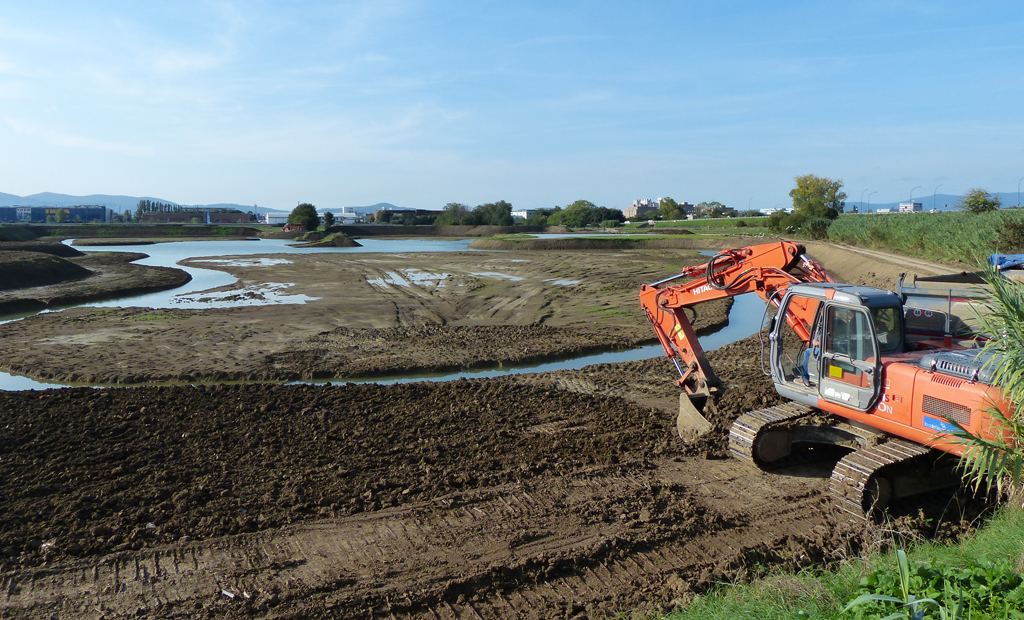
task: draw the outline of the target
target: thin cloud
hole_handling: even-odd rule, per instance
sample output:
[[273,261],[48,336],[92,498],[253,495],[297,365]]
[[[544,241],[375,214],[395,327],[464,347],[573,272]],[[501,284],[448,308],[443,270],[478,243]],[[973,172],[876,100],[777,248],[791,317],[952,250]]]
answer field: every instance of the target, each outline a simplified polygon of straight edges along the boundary
[[106,141],[80,136],[58,132],[9,117],[5,117],[6,122],[16,133],[38,137],[55,146],[103,152],[117,153],[134,157],[148,157],[156,154],[156,150],[152,147]]

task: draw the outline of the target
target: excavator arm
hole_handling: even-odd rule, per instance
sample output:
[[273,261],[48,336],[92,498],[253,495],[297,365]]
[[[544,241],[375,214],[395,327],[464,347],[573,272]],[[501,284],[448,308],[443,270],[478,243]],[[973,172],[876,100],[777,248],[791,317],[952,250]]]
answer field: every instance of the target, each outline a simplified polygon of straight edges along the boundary
[[[673,360],[680,375],[677,383],[683,388],[685,397],[680,399],[680,434],[684,429],[684,414],[695,415],[701,419],[693,424],[699,428],[706,424],[698,409],[719,388],[720,382],[707,360],[689,319],[683,310],[702,303],[748,293],[755,293],[767,303],[778,304],[785,290],[793,283],[808,282],[834,282],[821,266],[806,256],[804,246],[788,241],[723,250],[704,265],[685,267],[679,275],[641,287],[640,300],[660,342],[669,358]],[[803,316],[796,311],[787,313],[785,319],[802,339],[809,341],[813,316]],[[707,429],[697,428],[697,433]]]

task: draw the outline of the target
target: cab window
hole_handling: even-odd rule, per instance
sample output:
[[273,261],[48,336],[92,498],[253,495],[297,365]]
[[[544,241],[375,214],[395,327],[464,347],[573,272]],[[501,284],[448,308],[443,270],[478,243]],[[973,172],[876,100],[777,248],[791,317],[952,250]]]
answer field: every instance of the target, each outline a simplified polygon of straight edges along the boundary
[[880,353],[891,353],[900,350],[902,333],[899,309],[895,307],[871,308],[871,314]]

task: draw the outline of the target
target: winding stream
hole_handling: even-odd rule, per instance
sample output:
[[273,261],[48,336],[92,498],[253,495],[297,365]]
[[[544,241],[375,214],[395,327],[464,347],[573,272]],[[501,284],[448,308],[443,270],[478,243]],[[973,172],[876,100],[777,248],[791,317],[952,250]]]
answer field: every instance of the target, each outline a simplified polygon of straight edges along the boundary
[[[299,248],[288,245],[288,240],[171,242],[142,246],[75,246],[82,251],[146,252],[150,256],[135,262],[142,265],[176,267],[186,271],[193,277],[190,282],[176,289],[131,297],[79,304],[71,307],[150,307],[154,308],[211,307],[230,307],[254,302],[248,300],[238,301],[220,301],[202,297],[201,293],[233,284],[237,279],[226,272],[177,264],[186,259],[204,257],[215,261],[218,256],[249,256],[273,254],[342,253],[426,253],[472,251],[468,247],[472,240],[378,239],[360,239],[361,248]],[[661,345],[651,345],[630,350],[606,352],[562,360],[460,372],[408,374],[395,376],[347,379],[341,378],[319,381],[314,383],[347,382],[390,384],[423,381],[448,381],[464,378],[486,378],[506,375],[580,369],[589,365],[641,360],[664,355]],[[700,337],[702,346],[709,351],[755,334],[760,326],[764,304],[756,295],[748,294],[736,298],[730,311],[728,324],[720,330]],[[0,372],[0,390],[36,390],[69,387],[65,384],[40,382],[27,377]],[[314,299],[301,295],[289,295],[286,289],[263,290],[266,300],[258,303],[302,303]]]

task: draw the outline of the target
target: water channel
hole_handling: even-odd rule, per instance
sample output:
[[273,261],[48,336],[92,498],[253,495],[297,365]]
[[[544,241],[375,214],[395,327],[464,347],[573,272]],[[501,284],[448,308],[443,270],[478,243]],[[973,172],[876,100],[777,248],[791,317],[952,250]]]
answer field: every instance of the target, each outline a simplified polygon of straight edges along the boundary
[[[75,246],[82,251],[144,252],[148,257],[134,262],[141,265],[176,267],[186,271],[193,277],[190,282],[176,289],[137,296],[80,304],[72,307],[147,307],[155,308],[230,307],[244,304],[291,303],[304,303],[313,299],[302,295],[289,295],[286,290],[262,290],[266,301],[212,301],[201,296],[203,292],[233,284],[237,279],[226,272],[177,264],[186,259],[202,257],[217,263],[217,257],[229,256],[234,257],[315,253],[381,253],[400,254],[473,251],[468,248],[473,239],[452,240],[401,239],[360,239],[361,248],[306,248],[290,246],[288,240],[257,240],[171,242],[148,245],[104,246]],[[642,360],[665,354],[659,344],[624,351],[611,351],[555,361],[458,372],[409,374],[398,376],[347,379],[341,378],[319,381],[315,383],[348,382],[390,384],[420,381],[449,381],[461,378],[485,378],[505,375],[580,369],[595,364]],[[754,334],[759,329],[765,305],[756,295],[749,294],[735,298],[727,325],[718,331],[699,337],[702,346],[709,351]],[[27,377],[0,372],[0,390],[36,390],[61,388],[69,385],[37,381]],[[238,260],[276,260],[262,258]]]

